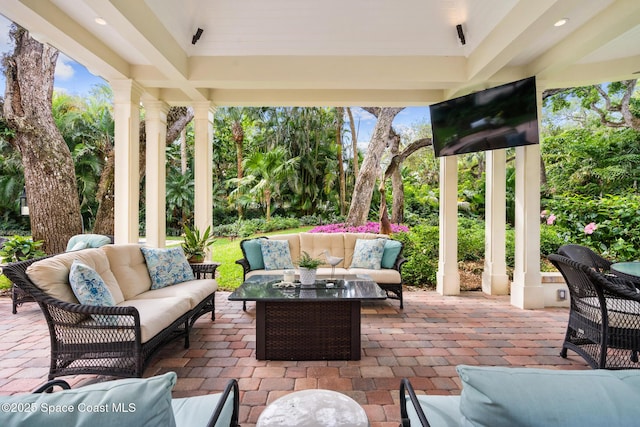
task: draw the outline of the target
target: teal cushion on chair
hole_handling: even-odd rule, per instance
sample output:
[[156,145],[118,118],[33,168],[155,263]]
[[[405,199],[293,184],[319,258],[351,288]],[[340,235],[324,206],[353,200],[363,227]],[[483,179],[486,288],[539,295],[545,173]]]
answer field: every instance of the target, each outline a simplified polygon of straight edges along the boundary
[[136,378],[102,382],[74,389],[51,393],[28,394],[9,396],[0,396],[0,405],[8,404],[9,409],[12,404],[24,410],[15,412],[0,410],[0,424],[4,427],[57,427],[80,426],[103,427],[118,426],[155,427],[159,426],[176,427],[172,409],[171,392],[176,382],[176,373],[170,372],[163,375],[142,379]]
[[264,240],[266,239],[251,239],[249,240],[245,240],[241,242],[241,246],[244,252],[244,254],[249,264],[251,270],[260,270],[265,268],[260,241]]
[[389,239],[385,240],[383,253],[381,263],[381,268],[389,269],[394,267],[396,259],[397,259],[402,249],[402,244],[400,241]]
[[640,389],[640,370],[613,371],[605,370],[557,370],[528,368],[480,367],[460,365],[457,370],[463,385],[460,401],[460,411],[465,420],[474,426],[509,427],[571,427],[598,426],[619,427],[637,425],[640,418]]

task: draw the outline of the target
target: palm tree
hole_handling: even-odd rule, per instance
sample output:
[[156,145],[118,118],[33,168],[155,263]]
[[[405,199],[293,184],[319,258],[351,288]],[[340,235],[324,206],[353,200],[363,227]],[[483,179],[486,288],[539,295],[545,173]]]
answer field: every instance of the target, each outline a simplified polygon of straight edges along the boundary
[[276,147],[266,152],[255,151],[250,157],[245,160],[244,165],[247,175],[240,180],[237,180],[238,188],[232,194],[236,199],[241,200],[242,193],[239,189],[248,188],[248,194],[252,196],[252,200],[264,204],[266,211],[265,215],[268,222],[271,218],[271,205],[274,197],[279,197],[284,183],[292,184],[292,179],[295,175],[299,160],[297,157],[289,159],[286,158],[286,151],[281,147]]

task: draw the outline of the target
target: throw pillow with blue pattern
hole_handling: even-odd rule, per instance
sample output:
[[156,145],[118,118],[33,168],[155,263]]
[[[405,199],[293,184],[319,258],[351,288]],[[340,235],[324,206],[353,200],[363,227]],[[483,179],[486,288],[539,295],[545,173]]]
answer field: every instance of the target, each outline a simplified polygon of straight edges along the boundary
[[275,240],[261,239],[260,243],[265,270],[277,270],[281,269],[294,268],[290,253],[289,242],[285,240]]
[[352,261],[350,268],[358,268],[373,269],[377,270],[381,269],[381,263],[386,239],[376,238],[378,239],[356,239]]
[[193,272],[183,251],[182,247],[166,248],[167,249],[140,247],[146,262],[148,271],[152,282],[151,289],[157,289],[183,282],[195,279]]
[[[72,289],[76,297],[81,304],[96,306],[116,306],[115,300],[103,279],[94,269],[74,259],[70,269],[69,280]],[[92,315],[93,318],[100,323],[112,325],[117,323],[117,317],[108,315]]]

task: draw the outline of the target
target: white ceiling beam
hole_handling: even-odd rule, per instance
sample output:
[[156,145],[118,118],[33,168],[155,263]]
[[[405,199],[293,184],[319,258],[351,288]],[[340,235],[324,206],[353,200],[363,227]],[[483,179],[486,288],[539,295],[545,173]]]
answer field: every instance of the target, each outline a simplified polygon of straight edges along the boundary
[[[604,46],[611,41],[640,24],[640,0],[617,0],[600,13],[539,57],[528,66],[529,72],[538,76],[542,79],[553,80],[553,74],[558,72],[570,66],[594,51]],[[604,80],[611,81],[610,77]]]

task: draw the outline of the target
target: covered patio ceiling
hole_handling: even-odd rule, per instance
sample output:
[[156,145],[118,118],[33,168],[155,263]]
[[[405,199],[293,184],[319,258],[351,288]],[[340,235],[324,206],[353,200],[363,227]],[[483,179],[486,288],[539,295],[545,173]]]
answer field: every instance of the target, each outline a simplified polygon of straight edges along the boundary
[[[108,81],[133,80],[152,96],[174,106],[206,101],[222,106],[295,105],[334,106],[343,105],[403,106],[426,105],[476,90],[534,75],[543,89],[637,78],[640,72],[640,0],[334,0],[312,1],[284,0],[2,0],[0,13],[28,29],[35,38],[54,46]],[[461,24],[466,44],[461,43],[455,26]],[[204,31],[195,45],[191,40],[199,27]],[[561,18],[569,19],[564,26],[553,26]]]

